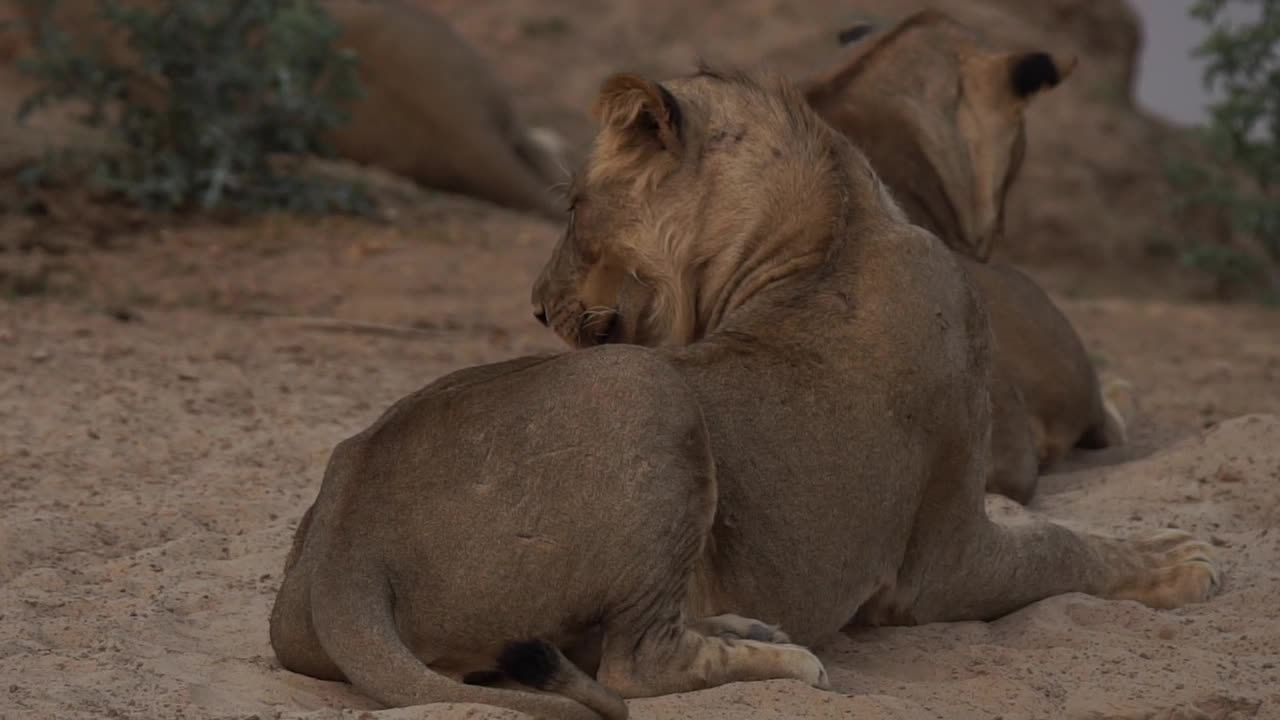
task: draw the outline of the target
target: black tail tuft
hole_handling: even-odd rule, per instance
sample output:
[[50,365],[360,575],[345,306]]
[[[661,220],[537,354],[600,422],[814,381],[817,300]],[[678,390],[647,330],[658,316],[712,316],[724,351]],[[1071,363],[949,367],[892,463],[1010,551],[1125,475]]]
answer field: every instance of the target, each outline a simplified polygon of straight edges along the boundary
[[498,671],[522,684],[541,690],[553,690],[561,678],[561,653],[551,644],[541,639],[509,643],[497,659]]

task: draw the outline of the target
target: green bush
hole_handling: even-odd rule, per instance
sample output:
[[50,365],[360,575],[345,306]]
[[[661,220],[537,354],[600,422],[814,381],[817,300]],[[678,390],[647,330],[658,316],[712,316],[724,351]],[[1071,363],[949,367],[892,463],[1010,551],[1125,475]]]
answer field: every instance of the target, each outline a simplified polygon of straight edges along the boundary
[[[48,14],[56,0],[22,0],[44,4],[35,53],[20,65],[40,82],[40,89],[22,105],[19,118],[52,103],[76,101],[88,107],[83,122],[109,131],[109,150],[92,153],[88,165],[93,186],[150,210],[229,209],[252,212],[272,210],[368,212],[372,202],[361,187],[301,172],[299,160],[310,154],[328,154],[319,137],[347,120],[341,107],[361,94],[354,57],[333,47],[339,29],[315,0],[164,0],[154,12],[106,0],[99,0],[99,11],[107,26],[123,33],[136,62],[107,57],[101,41],[77,47]],[[49,167],[48,159],[27,176],[36,179]]]
[[[1206,62],[1204,81],[1207,88],[1218,91],[1222,98],[1210,106],[1210,119],[1201,132],[1208,158],[1206,162],[1176,164],[1170,168],[1170,177],[1178,194],[1178,209],[1212,208],[1226,213],[1233,235],[1258,243],[1260,252],[1250,253],[1200,242],[1189,242],[1183,260],[1190,266],[1210,272],[1226,283],[1250,287],[1272,300],[1280,299],[1280,282],[1275,269],[1280,260],[1280,0],[1196,0],[1191,9],[1192,16],[1206,24],[1210,33],[1194,54]],[[1231,15],[1249,16],[1248,21],[1232,20]]]

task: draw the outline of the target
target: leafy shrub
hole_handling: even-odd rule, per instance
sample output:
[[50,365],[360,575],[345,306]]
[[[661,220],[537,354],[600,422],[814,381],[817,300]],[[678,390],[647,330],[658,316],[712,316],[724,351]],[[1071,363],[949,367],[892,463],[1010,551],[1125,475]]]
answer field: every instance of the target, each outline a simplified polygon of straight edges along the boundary
[[[1189,242],[1183,257],[1185,264],[1211,273],[1227,284],[1249,286],[1271,300],[1280,299],[1280,285],[1275,266],[1280,262],[1280,0],[1196,0],[1191,9],[1192,16],[1208,25],[1209,34],[1194,54],[1206,61],[1204,84],[1220,93],[1222,98],[1210,106],[1210,119],[1201,132],[1209,160],[1170,166],[1170,178],[1177,192],[1177,209],[1213,208],[1226,213],[1232,234],[1258,243],[1259,253],[1247,253],[1224,245]],[[1232,17],[1244,15],[1252,16],[1245,22]]]
[[[319,137],[346,121],[342,106],[360,95],[354,57],[333,47],[339,29],[315,0],[163,0],[150,10],[110,0],[99,0],[98,9],[104,26],[123,35],[134,58],[109,57],[100,38],[77,48],[63,28],[54,27],[51,13],[57,0],[22,0],[43,4],[35,52],[20,65],[40,82],[40,89],[24,103],[19,117],[52,103],[80,102],[89,108],[82,121],[109,132],[109,150],[94,152],[87,160],[93,186],[143,207],[156,210],[212,209],[368,212],[372,203],[361,187],[304,173],[299,160],[310,154],[328,154]],[[50,164],[50,159],[28,176],[37,179]]]

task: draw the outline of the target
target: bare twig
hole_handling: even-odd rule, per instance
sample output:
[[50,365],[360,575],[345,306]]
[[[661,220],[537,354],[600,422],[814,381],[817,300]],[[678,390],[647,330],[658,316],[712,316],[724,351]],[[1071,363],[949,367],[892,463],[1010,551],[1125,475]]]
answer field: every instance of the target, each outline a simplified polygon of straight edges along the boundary
[[335,332],[359,333],[397,337],[436,338],[440,336],[439,332],[410,326],[396,325],[318,316],[285,315],[264,313],[264,317],[298,325],[305,328]]

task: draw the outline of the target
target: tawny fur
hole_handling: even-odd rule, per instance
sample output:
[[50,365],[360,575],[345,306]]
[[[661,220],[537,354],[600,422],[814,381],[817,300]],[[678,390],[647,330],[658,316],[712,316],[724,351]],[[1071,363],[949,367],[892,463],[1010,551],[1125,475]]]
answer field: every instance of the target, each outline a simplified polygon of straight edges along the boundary
[[[365,95],[349,107],[350,122],[326,138],[338,156],[358,163],[380,167],[409,178],[426,187],[474,196],[511,208],[563,220],[563,202],[557,188],[567,180],[564,142],[553,130],[526,127],[515,114],[507,92],[485,59],[445,22],[427,10],[424,3],[401,0],[321,0],[342,31],[337,45],[355,52]],[[98,40],[114,62],[136,62],[124,36],[99,16],[100,0],[58,0],[52,20],[82,48]],[[41,0],[16,0],[29,25],[40,17]],[[124,0],[123,5],[155,9],[159,0]],[[134,92],[155,92],[138,86]]]
[[[931,234],[906,222],[860,152],[815,116],[791,86],[705,72],[661,86],[632,76],[610,80],[604,88],[648,86],[613,99],[639,108],[598,108],[605,122],[582,178],[572,186],[570,223],[542,278],[565,278],[567,286],[540,281],[535,299],[550,324],[583,349],[475,367],[451,374],[400,400],[370,427],[335,448],[316,499],[300,525],[271,618],[271,644],[284,667],[322,678],[345,679],[384,705],[447,701],[491,703],[555,720],[626,716],[621,698],[684,692],[736,681],[793,678],[824,688],[828,678],[819,659],[797,643],[819,643],[857,617],[866,622],[916,622],[992,618],[1054,593],[1080,591],[1171,607],[1208,598],[1218,578],[1209,546],[1175,531],[1133,541],[1086,535],[1044,522],[1010,529],[990,523],[983,511],[990,364],[986,314],[952,254]],[[692,263],[676,281],[668,252]],[[644,338],[660,348],[597,343]],[[458,684],[456,678],[482,679],[499,687]],[[528,681],[544,693],[511,690]]]
[[[863,35],[851,56],[825,75],[805,84],[805,95],[818,114],[862,149],[913,221],[933,232],[961,256],[961,266],[976,286],[990,316],[994,342],[992,458],[987,488],[1025,503],[1032,497],[1040,474],[1078,445],[1096,448],[1123,443],[1123,416],[1106,408],[1095,369],[1068,319],[1030,278],[1004,262],[987,261],[992,248],[1002,240],[1007,191],[1016,180],[1024,159],[1025,109],[1035,96],[1069,77],[1076,59],[1039,52],[992,47],[969,29],[937,10],[916,13],[889,30]],[[1014,87],[1016,65],[1037,60],[1046,63],[1037,69],[1050,75],[1036,92],[1021,96]]]

